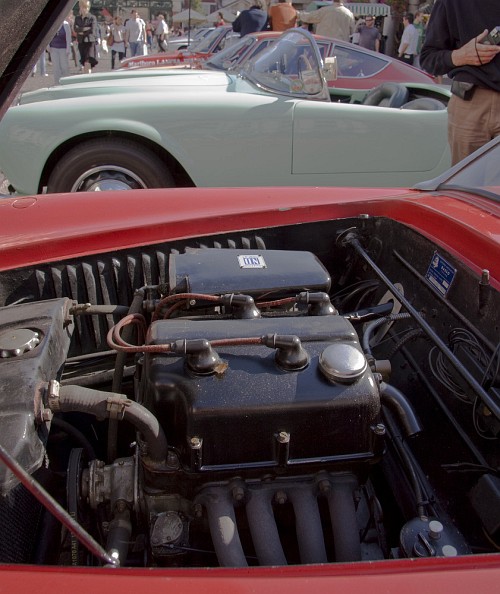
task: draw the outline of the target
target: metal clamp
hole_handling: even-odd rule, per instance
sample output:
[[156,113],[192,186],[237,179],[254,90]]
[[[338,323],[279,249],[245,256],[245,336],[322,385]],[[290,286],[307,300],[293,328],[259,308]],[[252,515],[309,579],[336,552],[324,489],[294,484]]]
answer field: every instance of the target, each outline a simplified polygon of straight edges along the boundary
[[129,406],[131,400],[125,399],[118,395],[114,395],[107,398],[106,403],[106,410],[109,414],[109,418],[117,420],[123,420],[126,408]]

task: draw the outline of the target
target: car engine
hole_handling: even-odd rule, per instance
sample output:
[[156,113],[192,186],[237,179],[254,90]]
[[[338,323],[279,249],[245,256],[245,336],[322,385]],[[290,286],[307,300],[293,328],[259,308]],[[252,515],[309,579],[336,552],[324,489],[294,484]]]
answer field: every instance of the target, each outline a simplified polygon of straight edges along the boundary
[[[11,467],[0,466],[1,562],[95,566],[97,552],[87,545],[89,538],[121,566],[174,567],[281,565],[460,555],[497,551],[500,528],[500,479],[498,473],[500,358],[491,316],[500,301],[484,275],[479,283],[464,265],[405,226],[383,219],[353,219],[264,232],[254,237],[220,236],[194,244],[180,242],[3,273],[0,315],[1,446],[14,461]],[[442,296],[431,263],[453,270],[454,291]],[[19,465],[43,493],[39,498],[21,477]]]

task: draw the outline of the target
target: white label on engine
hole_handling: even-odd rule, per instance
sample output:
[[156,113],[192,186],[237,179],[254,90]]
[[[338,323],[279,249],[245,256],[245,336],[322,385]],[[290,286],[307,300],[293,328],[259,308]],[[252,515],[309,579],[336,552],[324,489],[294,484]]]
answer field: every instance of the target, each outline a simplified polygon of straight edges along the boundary
[[238,260],[240,268],[249,268],[258,269],[267,268],[266,264],[263,257],[259,255],[253,255],[247,254],[245,255],[239,255]]

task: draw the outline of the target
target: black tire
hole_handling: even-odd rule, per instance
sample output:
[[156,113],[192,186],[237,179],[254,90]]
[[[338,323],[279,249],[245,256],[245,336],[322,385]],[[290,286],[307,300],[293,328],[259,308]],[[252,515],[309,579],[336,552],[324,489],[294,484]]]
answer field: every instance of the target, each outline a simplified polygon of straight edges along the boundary
[[55,193],[85,191],[123,190],[174,187],[175,183],[171,174],[165,165],[157,155],[147,148],[127,139],[102,138],[90,140],[83,142],[66,153],[59,161],[50,175],[47,186],[48,193]]

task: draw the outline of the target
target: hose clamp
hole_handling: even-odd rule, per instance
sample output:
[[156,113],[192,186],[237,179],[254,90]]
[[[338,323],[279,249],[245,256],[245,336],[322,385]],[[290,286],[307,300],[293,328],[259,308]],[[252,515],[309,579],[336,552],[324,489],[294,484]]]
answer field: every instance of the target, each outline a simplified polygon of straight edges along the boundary
[[50,380],[48,385],[47,404],[48,408],[54,412],[60,412],[60,383],[56,380]]
[[124,417],[126,408],[130,404],[130,400],[124,398],[119,395],[114,395],[107,398],[106,403],[106,410],[109,414],[109,418],[121,421]]

